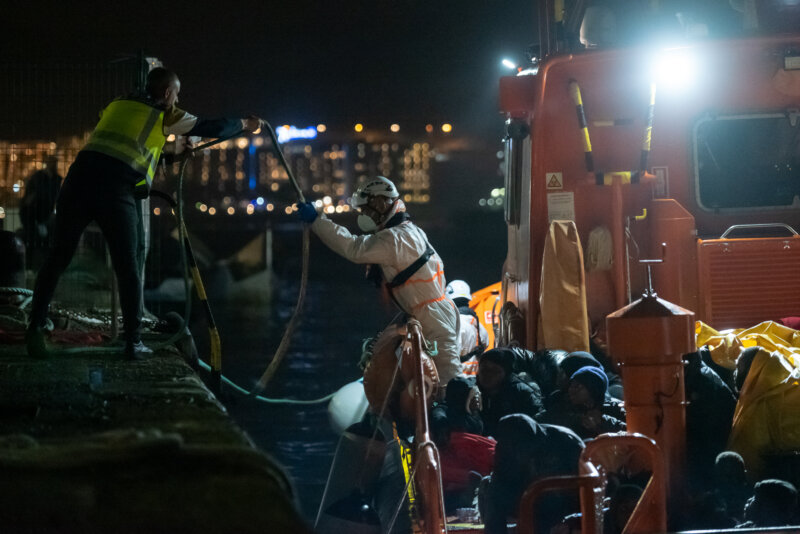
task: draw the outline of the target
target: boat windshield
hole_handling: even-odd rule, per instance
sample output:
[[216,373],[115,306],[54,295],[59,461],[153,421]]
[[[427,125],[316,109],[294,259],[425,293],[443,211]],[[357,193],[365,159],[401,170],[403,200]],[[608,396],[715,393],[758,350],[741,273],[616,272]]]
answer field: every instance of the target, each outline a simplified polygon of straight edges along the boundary
[[586,48],[608,48],[647,45],[675,45],[687,40],[708,39],[727,39],[762,33],[796,32],[800,19],[800,5],[793,0],[766,0],[759,2],[752,0],[663,0],[659,1],[627,0],[588,0],[580,29],[580,41]]
[[694,134],[695,168],[696,191],[699,205],[708,210],[800,207],[800,119],[795,111],[782,114],[726,116],[702,119],[695,125]]

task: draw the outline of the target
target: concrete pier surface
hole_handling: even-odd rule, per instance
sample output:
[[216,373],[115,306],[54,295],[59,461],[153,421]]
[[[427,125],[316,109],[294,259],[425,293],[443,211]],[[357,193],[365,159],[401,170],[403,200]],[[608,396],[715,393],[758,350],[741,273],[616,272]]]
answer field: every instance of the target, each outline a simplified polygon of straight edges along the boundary
[[292,489],[280,466],[253,445],[249,437],[230,419],[225,409],[176,350],[162,350],[144,362],[124,361],[120,355],[100,355],[87,352],[36,360],[26,357],[23,345],[0,349],[0,529],[4,532],[86,532],[298,533],[311,532],[297,511]]

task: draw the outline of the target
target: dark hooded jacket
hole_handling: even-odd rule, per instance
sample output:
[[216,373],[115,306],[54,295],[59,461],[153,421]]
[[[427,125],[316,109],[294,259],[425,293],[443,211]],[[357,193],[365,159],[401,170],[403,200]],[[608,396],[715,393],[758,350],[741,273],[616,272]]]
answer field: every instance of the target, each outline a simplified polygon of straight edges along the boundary
[[[574,475],[578,473],[578,460],[584,447],[580,438],[569,429],[553,425],[540,424],[524,414],[514,414],[502,418],[497,426],[494,470],[486,493],[486,534],[505,532],[505,520],[508,515],[515,516],[522,493],[532,482],[548,477],[564,475]],[[544,500],[537,511],[536,523],[545,532],[570,511],[570,501],[557,494],[555,499]]]
[[498,422],[502,417],[512,414],[524,414],[534,419],[543,408],[541,392],[537,384],[523,382],[513,371],[514,354],[510,349],[501,348],[488,351],[482,355],[481,361],[491,361],[502,367],[505,372],[505,378],[497,390],[492,395],[481,389],[483,406],[481,413],[484,429],[484,435],[493,436]]
[[446,389],[445,406],[444,406],[450,429],[453,431],[457,431],[481,435],[483,430],[483,423],[479,415],[468,414],[466,404],[471,390],[475,385],[475,378],[455,377],[448,384]]

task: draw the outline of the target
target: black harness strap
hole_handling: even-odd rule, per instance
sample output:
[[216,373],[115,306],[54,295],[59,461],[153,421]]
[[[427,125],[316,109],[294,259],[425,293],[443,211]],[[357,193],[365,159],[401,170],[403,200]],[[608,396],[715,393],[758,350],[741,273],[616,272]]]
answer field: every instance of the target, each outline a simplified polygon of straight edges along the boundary
[[425,265],[430,258],[435,252],[430,245],[426,243],[426,250],[421,256],[406,268],[399,272],[392,281],[386,283],[387,288],[391,290],[402,285],[406,282],[424,265]]

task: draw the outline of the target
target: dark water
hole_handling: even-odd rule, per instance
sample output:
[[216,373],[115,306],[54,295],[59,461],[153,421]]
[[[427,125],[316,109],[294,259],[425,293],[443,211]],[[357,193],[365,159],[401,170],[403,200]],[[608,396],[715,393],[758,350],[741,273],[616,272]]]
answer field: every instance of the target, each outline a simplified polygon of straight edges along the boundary
[[[381,302],[377,291],[363,280],[364,267],[350,263],[330,252],[312,235],[310,278],[302,322],[296,331],[282,366],[267,388],[266,396],[305,399],[320,398],[361,376],[357,366],[362,340],[373,335],[390,321],[396,311],[389,302]],[[307,406],[255,404],[229,394],[222,398],[235,421],[248,433],[256,444],[283,465],[292,477],[304,517],[314,520],[338,438],[330,428],[326,403]],[[212,303],[222,340],[224,374],[249,390],[263,372],[276,349],[297,297],[299,283],[301,233],[295,228],[276,233],[276,278],[272,304]],[[452,221],[426,228],[432,242],[444,259],[449,278],[470,276],[476,289],[498,280],[505,248],[504,234],[495,232],[494,238],[476,242],[477,229],[467,232],[452,232]],[[199,314],[192,327],[201,354],[207,354],[207,338],[202,319]],[[498,226],[497,213],[489,215],[489,223]],[[481,218],[470,217],[471,224],[480,224]]]

